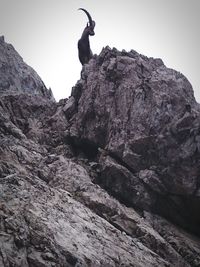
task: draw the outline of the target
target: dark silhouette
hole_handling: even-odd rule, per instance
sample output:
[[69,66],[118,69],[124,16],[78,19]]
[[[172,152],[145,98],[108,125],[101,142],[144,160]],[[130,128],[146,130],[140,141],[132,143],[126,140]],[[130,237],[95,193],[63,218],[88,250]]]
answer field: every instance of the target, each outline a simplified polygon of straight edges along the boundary
[[95,25],[95,21],[93,21],[90,15],[87,10],[83,9],[84,8],[79,8],[79,10],[81,10],[85,12],[89,20],[89,24],[88,22],[87,24],[78,43],[79,59],[82,65],[88,63],[92,56],[93,55],[91,49],[90,50],[89,35],[92,36],[94,36],[95,35],[94,30]]

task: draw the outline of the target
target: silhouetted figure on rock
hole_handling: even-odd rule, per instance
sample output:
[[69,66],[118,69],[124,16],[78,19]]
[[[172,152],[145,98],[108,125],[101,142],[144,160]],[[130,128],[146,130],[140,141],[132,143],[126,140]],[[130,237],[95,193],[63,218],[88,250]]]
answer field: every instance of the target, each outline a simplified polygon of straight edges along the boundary
[[85,12],[89,20],[89,24],[88,22],[87,24],[78,43],[79,59],[82,65],[88,63],[92,56],[93,55],[91,49],[90,50],[89,35],[92,36],[94,36],[95,35],[94,30],[95,25],[95,21],[93,21],[90,15],[87,10],[83,9],[84,8],[79,8],[79,10],[81,10]]

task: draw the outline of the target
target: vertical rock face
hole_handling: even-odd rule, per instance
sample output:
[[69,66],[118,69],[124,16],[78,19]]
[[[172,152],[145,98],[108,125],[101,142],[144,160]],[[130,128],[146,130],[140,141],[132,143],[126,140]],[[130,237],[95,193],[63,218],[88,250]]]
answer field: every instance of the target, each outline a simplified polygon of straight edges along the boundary
[[80,80],[73,89],[71,98],[56,103],[36,73],[24,63],[16,51],[1,38],[0,43],[0,208],[0,267],[17,266],[29,267],[100,266],[176,266],[180,267],[193,266],[200,267],[199,212],[199,160],[200,138],[199,105],[195,102],[191,85],[182,74],[166,68],[160,59],[149,59],[132,51],[128,53],[106,48],[83,68]]
[[[180,73],[166,67],[160,59],[147,58],[133,51],[129,53],[116,51],[105,47],[97,59],[93,59],[83,70],[81,79],[75,88],[72,95],[77,103],[76,112],[72,120],[72,125],[70,131],[71,136],[81,142],[96,148],[100,147],[106,151],[106,155],[101,155],[99,160],[102,170],[98,182],[111,193],[126,204],[141,210],[153,211],[199,234],[200,217],[198,212],[200,208],[199,193],[200,179],[199,174],[200,170],[199,159],[200,154],[199,131],[199,107],[194,98],[192,87],[186,78]],[[77,95],[80,89],[81,87],[81,95]]]

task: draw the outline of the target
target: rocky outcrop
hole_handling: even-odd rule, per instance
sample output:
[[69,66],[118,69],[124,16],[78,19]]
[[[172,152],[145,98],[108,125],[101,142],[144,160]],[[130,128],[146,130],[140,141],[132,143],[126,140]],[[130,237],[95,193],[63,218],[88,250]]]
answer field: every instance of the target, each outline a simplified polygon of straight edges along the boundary
[[[71,97],[56,103],[47,89],[41,91],[40,83],[33,89],[27,90],[20,86],[0,88],[0,245],[0,266],[47,267],[86,266],[200,266],[200,249],[198,224],[199,194],[198,170],[199,146],[199,107],[194,98],[191,86],[184,76],[172,70],[167,69],[160,59],[149,59],[133,51],[129,53],[105,48],[98,57],[94,57],[82,70],[81,79],[73,89]],[[16,67],[21,60],[13,49],[10,63],[16,58]],[[5,50],[2,54],[6,55],[9,46],[1,39],[1,45]],[[35,79],[35,72],[28,68],[31,79]],[[23,80],[23,76],[13,74],[16,81]]]
[[[72,96],[76,103],[75,113],[71,120],[72,124],[69,135],[83,146],[84,144],[93,151],[102,148],[106,153],[100,153],[99,160],[101,167],[101,174],[96,181],[122,202],[139,210],[153,211],[194,232],[200,234],[199,228],[200,218],[198,210],[200,209],[199,194],[200,186],[199,173],[200,169],[199,160],[200,153],[199,132],[200,127],[199,112],[199,107],[194,98],[191,85],[183,75],[174,70],[166,68],[160,59],[147,58],[132,51],[130,53],[120,52],[114,49],[105,48],[97,59],[93,59],[90,64],[86,66],[82,73],[82,78],[74,89]],[[81,97],[77,95],[82,87]]]
[[29,66],[25,63],[20,55],[16,51],[12,45],[5,43],[3,35],[0,38],[0,94],[6,94],[8,91],[10,95],[12,91],[15,95],[18,91],[20,93],[24,92],[27,94],[35,94],[43,96],[44,98],[53,99],[53,96],[51,90],[47,90],[43,82],[36,72]]

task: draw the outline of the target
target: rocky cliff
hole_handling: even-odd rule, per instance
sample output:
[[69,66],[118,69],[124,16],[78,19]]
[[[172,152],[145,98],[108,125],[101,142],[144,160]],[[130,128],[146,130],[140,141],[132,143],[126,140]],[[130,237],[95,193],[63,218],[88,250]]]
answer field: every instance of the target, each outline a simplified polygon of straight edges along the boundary
[[17,266],[25,267],[110,266],[200,266],[200,214],[200,182],[199,178],[200,162],[200,109],[194,98],[191,85],[181,73],[167,68],[160,59],[148,58],[134,51],[126,52],[106,47],[83,68],[80,79],[72,90],[71,97],[56,103],[50,91],[46,89],[38,75],[24,62],[11,45],[6,44],[1,37],[0,42],[0,266],[6,267]]

